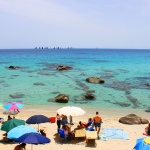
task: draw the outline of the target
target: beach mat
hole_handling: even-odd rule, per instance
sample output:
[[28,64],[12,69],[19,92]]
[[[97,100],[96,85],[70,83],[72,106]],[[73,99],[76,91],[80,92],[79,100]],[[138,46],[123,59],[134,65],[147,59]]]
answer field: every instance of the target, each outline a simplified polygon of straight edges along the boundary
[[129,140],[127,133],[123,130],[122,129],[110,128],[103,128],[102,131],[103,129],[103,133],[99,134],[99,139],[106,141],[106,140],[111,139],[120,139]]

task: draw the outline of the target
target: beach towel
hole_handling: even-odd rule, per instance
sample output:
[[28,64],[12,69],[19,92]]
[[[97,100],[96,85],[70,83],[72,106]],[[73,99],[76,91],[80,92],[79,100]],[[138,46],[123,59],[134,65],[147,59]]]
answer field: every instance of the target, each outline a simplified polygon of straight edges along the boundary
[[110,128],[103,128],[102,131],[103,129],[103,133],[99,134],[99,139],[106,141],[106,140],[111,139],[120,139],[129,140],[127,133],[123,130],[122,129]]

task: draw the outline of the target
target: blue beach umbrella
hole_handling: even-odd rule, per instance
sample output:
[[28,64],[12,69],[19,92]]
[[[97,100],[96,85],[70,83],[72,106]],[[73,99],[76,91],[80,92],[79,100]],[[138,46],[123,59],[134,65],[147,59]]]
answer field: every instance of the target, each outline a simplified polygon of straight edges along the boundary
[[136,144],[133,150],[150,150],[150,137],[146,137],[138,139],[137,138]]
[[[18,138],[14,140],[14,142],[19,143],[33,144],[37,144],[35,145],[40,144],[44,144],[49,143],[52,141],[50,139],[38,133],[27,133]],[[32,146],[31,144],[31,148],[32,150]]]
[[24,125],[19,125],[21,126],[18,126],[10,130],[7,135],[7,138],[12,139],[16,139],[23,135],[27,133],[29,133],[33,132],[34,133],[38,133],[36,129],[32,127]]
[[50,119],[47,117],[43,115],[36,115],[32,116],[26,120],[26,123],[29,124],[38,124],[38,132],[39,130],[39,124],[42,123],[50,122]]

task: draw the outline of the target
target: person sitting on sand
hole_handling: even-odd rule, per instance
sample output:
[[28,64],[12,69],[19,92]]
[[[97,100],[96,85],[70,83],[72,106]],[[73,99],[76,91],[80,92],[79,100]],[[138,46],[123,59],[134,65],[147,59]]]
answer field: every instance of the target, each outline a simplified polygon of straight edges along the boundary
[[91,126],[93,122],[92,118],[89,118],[87,123],[83,123],[87,130],[90,126]]
[[8,138],[7,137],[7,132],[3,134],[3,138],[4,142],[12,142],[12,140]]
[[46,136],[46,134],[44,130],[45,129],[40,129],[40,131],[41,135]]
[[146,126],[145,131],[146,132],[142,134],[144,135],[150,135],[150,123]]
[[26,150],[26,145],[27,144],[24,143],[20,144],[16,146],[15,146],[14,150]]
[[84,129],[85,127],[85,126],[80,120],[79,123],[75,129],[74,128],[74,132],[77,130]]
[[69,126],[67,125],[63,125],[62,128],[64,130],[65,138],[70,139],[70,140],[74,139],[75,135],[74,132],[71,131]]
[[80,129],[84,129],[85,127],[85,125],[80,121],[79,120],[79,125]]
[[7,121],[12,119],[12,118],[9,114]]

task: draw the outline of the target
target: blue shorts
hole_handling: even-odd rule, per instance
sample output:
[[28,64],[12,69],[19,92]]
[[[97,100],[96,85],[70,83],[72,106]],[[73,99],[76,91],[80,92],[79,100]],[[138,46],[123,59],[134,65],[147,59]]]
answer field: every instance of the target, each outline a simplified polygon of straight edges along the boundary
[[101,123],[94,123],[94,126],[97,127],[101,127]]

